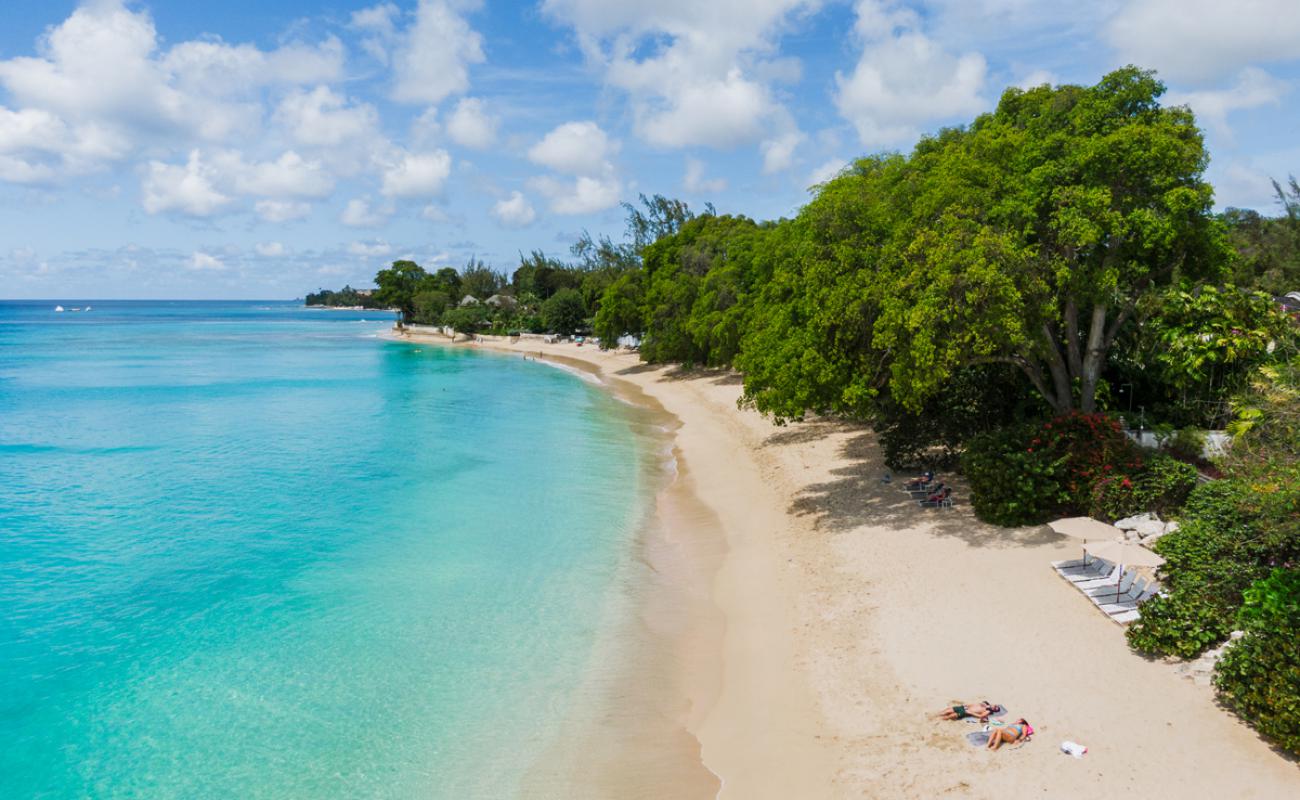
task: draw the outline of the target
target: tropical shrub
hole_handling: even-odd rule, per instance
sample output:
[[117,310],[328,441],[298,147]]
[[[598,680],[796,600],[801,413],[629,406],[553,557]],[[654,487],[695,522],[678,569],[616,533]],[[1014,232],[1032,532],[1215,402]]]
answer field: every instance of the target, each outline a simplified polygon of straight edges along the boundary
[[1121,475],[1102,478],[1093,485],[1089,514],[1094,518],[1111,521],[1143,512],[1155,512],[1165,517],[1180,509],[1196,485],[1198,471],[1191,465],[1162,454],[1148,455],[1142,466],[1133,476]]
[[1122,432],[1117,422],[1101,414],[1069,412],[1038,425],[1017,425],[970,439],[961,466],[972,487],[972,505],[980,519],[1000,525],[1021,525],[1042,523],[1054,517],[1086,513],[1093,507],[1099,484],[1115,484],[1115,490],[1100,489],[1104,498],[1115,496],[1114,505],[1128,505],[1127,494],[1143,471],[1143,459],[1137,447]]
[[1216,668],[1215,683],[1223,700],[1249,723],[1291,753],[1300,755],[1300,645],[1300,569],[1275,569],[1269,577],[1255,583],[1244,594],[1244,602],[1237,618],[1245,636],[1228,647]]
[[1064,490],[1065,458],[1047,448],[1026,446],[1026,442],[1034,441],[1042,426],[1029,424],[1008,427],[976,436],[969,441],[962,459],[962,471],[970,484],[974,511],[980,519],[997,525],[1014,526],[1040,523],[1057,515],[1068,502],[1068,495]]
[[1142,606],[1141,617],[1126,631],[1130,643],[1134,648],[1147,653],[1193,657],[1224,640],[1232,629],[1247,589],[1275,568],[1300,565],[1300,485],[1290,480],[1268,485],[1241,478],[1214,481],[1194,489],[1185,506],[1178,530],[1159,539],[1153,549],[1167,560],[1158,573],[1165,593]]

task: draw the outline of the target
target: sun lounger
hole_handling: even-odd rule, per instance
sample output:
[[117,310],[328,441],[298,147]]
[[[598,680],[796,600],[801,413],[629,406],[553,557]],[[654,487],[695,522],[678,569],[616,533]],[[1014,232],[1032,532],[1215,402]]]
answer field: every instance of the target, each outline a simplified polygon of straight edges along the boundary
[[1072,583],[1077,584],[1086,584],[1092,581],[1109,581],[1113,583],[1118,579],[1117,571],[1118,566],[1109,562],[1104,562],[1096,571],[1082,571],[1075,573],[1062,573],[1062,576]]
[[952,507],[952,492],[951,488],[946,488],[941,491],[930,495],[923,499],[917,500],[922,508]]
[[1112,594],[1123,594],[1128,588],[1136,577],[1136,571],[1130,567],[1122,575],[1114,574],[1087,581],[1077,581],[1075,586],[1087,595],[1094,589],[1105,590],[1109,588]]
[[1099,606],[1104,612],[1113,617],[1117,615],[1136,610],[1140,605],[1158,594],[1158,590],[1154,585],[1146,589],[1136,597],[1123,599],[1113,603],[1100,603]]
[[1059,571],[1063,569],[1073,569],[1081,567],[1089,566],[1097,562],[1100,559],[1094,558],[1068,560],[1051,562],[1051,566],[1055,569]]
[[1091,597],[1107,596],[1114,597],[1121,597],[1128,594],[1137,577],[1136,569],[1128,569],[1120,579],[1117,586],[1115,581],[1109,581],[1103,584],[1092,582],[1088,584],[1078,584],[1080,589],[1087,595]]
[[1064,577],[1072,579],[1081,576],[1087,576],[1094,577],[1113,568],[1112,564],[1104,559],[1098,558],[1093,558],[1086,564],[1080,564],[1079,566],[1063,567],[1057,567],[1057,572]]

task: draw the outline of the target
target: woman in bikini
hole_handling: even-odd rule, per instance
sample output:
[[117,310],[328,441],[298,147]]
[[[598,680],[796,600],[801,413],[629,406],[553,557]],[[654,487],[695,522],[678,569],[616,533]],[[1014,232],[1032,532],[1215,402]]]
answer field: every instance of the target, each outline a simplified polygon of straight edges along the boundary
[[1003,744],[1014,744],[1026,742],[1033,735],[1034,730],[1025,719],[1021,717],[1016,723],[994,727],[989,730],[988,749],[996,751]]
[[975,704],[957,705],[947,708],[933,716],[938,719],[951,720],[956,720],[968,717],[973,717],[986,722],[990,715],[1001,713],[1001,707],[986,700]]

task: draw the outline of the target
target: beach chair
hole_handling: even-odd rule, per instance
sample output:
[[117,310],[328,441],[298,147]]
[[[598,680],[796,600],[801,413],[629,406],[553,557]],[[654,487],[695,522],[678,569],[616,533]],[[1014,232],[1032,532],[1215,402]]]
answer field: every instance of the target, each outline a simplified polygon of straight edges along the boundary
[[1072,569],[1089,565],[1098,560],[1095,558],[1077,559],[1051,562],[1051,566],[1058,571],[1065,569]]
[[1112,618],[1132,611],[1136,611],[1139,606],[1158,594],[1159,590],[1157,586],[1153,584],[1145,589],[1135,597],[1112,603],[1102,603],[1098,606]]
[[1075,586],[1086,595],[1093,589],[1104,589],[1109,588],[1113,594],[1118,583],[1121,596],[1136,578],[1136,569],[1130,568],[1121,575],[1112,574],[1103,578],[1099,577],[1092,580],[1075,582]]
[[1111,581],[1103,585],[1096,584],[1092,581],[1087,584],[1077,584],[1081,591],[1092,598],[1105,596],[1116,597],[1122,597],[1128,594],[1137,577],[1136,569],[1129,569],[1121,576],[1117,587],[1115,582]]
[[927,508],[952,507],[952,492],[951,488],[945,488],[938,492],[918,501],[922,508]]
[[1098,585],[1103,586],[1108,585],[1113,587],[1121,578],[1118,565],[1109,563],[1095,574],[1083,574],[1075,576],[1065,576],[1068,581],[1081,591]]
[[1059,562],[1060,566],[1053,565],[1058,573],[1065,577],[1070,577],[1090,574],[1094,575],[1102,570],[1113,566],[1110,562],[1102,558],[1093,556],[1087,559],[1068,562]]
[[906,489],[912,498],[918,500],[923,499],[934,493],[942,491],[945,487],[944,483],[940,481],[936,481],[925,485],[921,488]]
[[902,487],[907,491],[924,491],[935,482],[935,474],[931,471],[925,471],[922,475],[908,481]]
[[1102,578],[1112,578],[1116,565],[1104,559],[1096,558],[1089,565],[1076,568],[1058,570],[1059,575],[1071,582],[1087,581]]

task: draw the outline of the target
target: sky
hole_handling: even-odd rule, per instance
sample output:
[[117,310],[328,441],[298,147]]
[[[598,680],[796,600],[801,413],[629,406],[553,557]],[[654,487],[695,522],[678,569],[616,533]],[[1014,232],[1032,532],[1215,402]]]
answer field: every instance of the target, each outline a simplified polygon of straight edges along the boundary
[[4,0],[0,33],[0,298],[294,298],[321,287],[369,286],[376,270],[401,257],[434,269],[479,258],[507,274],[533,249],[562,258],[581,231],[622,237],[622,202],[658,193],[762,220],[792,215],[809,199],[809,189],[864,153],[909,149],[922,135],[990,111],[1006,86],[1097,82],[1108,70],[1130,63],[1156,71],[1169,88],[1166,103],[1191,105],[1206,134],[1217,204],[1278,213],[1270,180],[1300,172],[1300,7],[1297,0],[1095,0],[1084,4],[1037,0],[707,0],[545,0],[533,3],[433,0],[370,3],[335,0],[137,0]]

